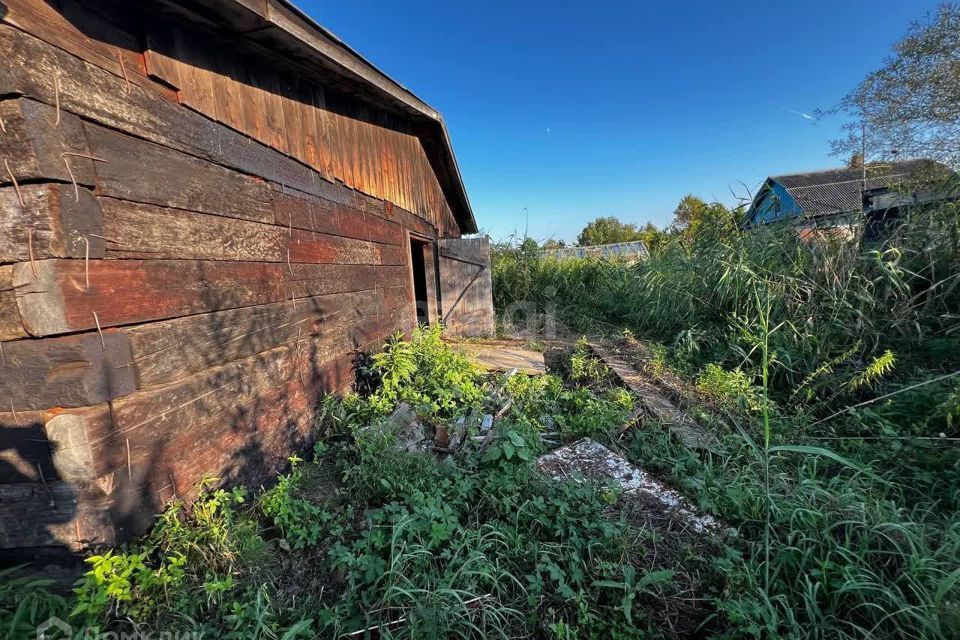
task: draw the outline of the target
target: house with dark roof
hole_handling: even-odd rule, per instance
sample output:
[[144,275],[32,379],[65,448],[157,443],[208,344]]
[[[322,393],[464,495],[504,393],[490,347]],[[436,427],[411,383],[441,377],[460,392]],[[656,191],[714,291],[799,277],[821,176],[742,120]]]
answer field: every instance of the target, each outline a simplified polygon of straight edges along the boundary
[[885,221],[898,217],[901,208],[939,201],[952,197],[943,188],[930,186],[933,182],[953,173],[946,167],[931,160],[920,159],[885,163],[881,163],[775,176],[766,179],[747,210],[743,220],[744,227],[780,222],[789,222],[805,228],[833,227],[860,222],[861,212],[870,221],[876,218]]

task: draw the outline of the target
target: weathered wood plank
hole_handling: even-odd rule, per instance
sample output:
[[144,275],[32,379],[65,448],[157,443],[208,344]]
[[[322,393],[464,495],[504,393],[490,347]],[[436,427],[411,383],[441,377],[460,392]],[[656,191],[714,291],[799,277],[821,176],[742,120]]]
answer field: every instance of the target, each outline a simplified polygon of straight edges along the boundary
[[88,123],[83,123],[92,154],[107,161],[96,166],[98,194],[133,201],[267,223],[273,223],[273,208],[270,188],[263,182],[212,163],[200,160],[165,147],[122,134]]
[[341,326],[354,324],[381,311],[385,314],[400,308],[407,302],[405,286],[309,298],[292,303],[286,302],[197,315],[133,327],[123,330],[129,337],[137,382],[140,388],[174,380],[219,365],[312,336],[325,336]]
[[[87,188],[74,189],[70,184],[23,184],[19,189],[19,195],[13,186],[0,188],[0,262],[30,261],[32,253],[33,260],[54,257],[84,258],[87,254],[88,241],[90,258],[100,258],[104,256],[103,228],[99,203]],[[23,203],[21,208],[19,200],[22,196]]]
[[[215,368],[179,382],[134,394],[114,403],[113,418],[105,405],[63,412],[47,423],[51,439],[58,444],[54,458],[66,476],[78,482],[99,478],[97,485],[112,486],[114,509],[132,514],[145,510],[151,511],[173,496],[189,499],[196,494],[196,483],[209,474],[254,486],[274,473],[292,451],[304,448],[311,431],[311,412],[320,394],[342,390],[352,382],[351,354],[320,364],[306,352],[282,347],[221,367]],[[382,342],[382,335],[362,346]]]
[[381,253],[378,245],[367,241],[316,233],[295,228],[291,232],[290,243],[290,260],[295,263],[305,263],[322,264],[326,263],[341,264],[381,264]]
[[0,366],[0,398],[14,399],[18,408],[38,410],[54,407],[74,407],[94,405],[131,393],[136,387],[133,372],[130,367],[131,355],[129,341],[124,333],[105,331],[101,338],[97,332],[36,340],[19,340],[5,344],[3,362]]
[[129,259],[188,259],[280,262],[323,264],[401,265],[394,247],[387,246],[381,252],[381,245],[363,240],[231,219],[109,198],[102,198],[104,232],[107,239],[106,257]]
[[102,205],[104,234],[107,239],[106,257],[128,259],[190,259],[285,262],[288,243],[288,231],[281,227],[253,222],[104,197],[100,199]]
[[35,261],[36,277],[30,264],[20,263],[13,266],[13,282],[22,321],[31,335],[46,335],[94,329],[96,312],[101,327],[115,326],[322,295],[372,289],[375,283],[384,288],[405,283],[406,269],[396,266],[298,264],[292,268],[283,263],[225,262],[177,260],[90,260],[89,265],[90,288],[85,288],[85,261],[57,260]]
[[[123,81],[89,64],[67,55],[20,31],[0,24],[0,55],[10,63],[0,70],[0,94],[26,94],[51,105],[55,102],[54,76],[61,73],[60,101],[63,109],[111,127],[225,166],[321,197],[329,197],[330,192],[344,189],[319,177],[313,169],[235,131],[228,130],[198,113],[184,110],[153,92],[134,86],[127,92]],[[189,64],[180,69],[185,88],[180,92],[183,102],[204,113],[212,113],[210,87],[204,88],[210,76],[201,74],[187,82]],[[275,87],[267,87],[265,97],[276,104],[267,107],[268,131],[283,132],[282,107]],[[397,221],[421,233],[436,235],[433,225],[425,219],[397,207]],[[342,154],[351,153],[350,158],[331,156],[342,169],[348,161],[353,168],[356,164],[354,141],[339,140]],[[383,215],[384,203],[369,197],[363,210]],[[432,172],[419,183],[426,189],[437,182]],[[330,121],[350,119],[330,113]],[[345,134],[336,131],[338,140]],[[267,73],[263,78],[268,83],[270,78]]]
[[13,396],[10,396],[10,404],[6,407],[0,406],[0,484],[24,482],[39,482],[56,479],[56,472],[52,466],[51,447],[46,438],[44,431],[45,413],[38,411],[29,411],[13,405]]
[[3,18],[4,22],[13,24],[55,46],[98,66],[119,78],[127,78],[130,82],[153,90],[170,99],[175,96],[170,90],[154,82],[148,77],[145,62],[139,52],[139,43],[137,37],[116,26],[116,22],[93,18],[87,6],[74,0],[59,0],[56,6],[45,0],[7,0],[6,4],[9,11]]
[[295,228],[387,244],[401,244],[403,237],[401,226],[378,217],[364,213],[337,202],[305,195],[290,195],[276,192],[274,199],[276,224],[283,226],[291,226]]
[[11,340],[26,336],[27,332],[21,321],[15,293],[13,286],[13,265],[4,266],[0,265],[0,341]]
[[109,503],[106,499],[78,495],[77,490],[66,482],[0,484],[0,548],[36,547],[43,546],[63,546],[76,551],[97,544],[113,544],[116,540],[115,530],[110,520]]
[[714,435],[667,399],[651,381],[610,349],[598,343],[591,343],[590,347],[626,387],[636,394],[644,408],[659,421],[687,447],[712,450],[718,450],[719,442]]
[[445,239],[439,241],[440,296],[443,321],[453,335],[467,336],[488,335],[494,332],[494,314],[492,298],[492,284],[490,270],[490,247],[487,238]]
[[[19,183],[30,180],[49,179],[67,182],[74,180],[81,185],[94,185],[93,162],[87,158],[78,156],[64,156],[64,152],[88,156],[89,152],[79,118],[61,109],[58,124],[56,108],[32,100],[20,98],[0,101],[0,113],[6,133],[0,136],[0,156],[4,160],[0,169],[0,184],[11,184],[10,172]],[[0,33],[9,28],[0,26]]]

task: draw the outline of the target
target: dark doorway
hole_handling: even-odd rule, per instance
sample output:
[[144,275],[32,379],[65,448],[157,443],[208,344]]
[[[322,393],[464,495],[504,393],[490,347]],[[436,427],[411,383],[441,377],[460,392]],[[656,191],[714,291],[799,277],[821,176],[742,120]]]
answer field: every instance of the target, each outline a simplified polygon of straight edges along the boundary
[[414,297],[418,325],[425,324],[429,324],[427,289],[427,280],[425,260],[425,253],[426,243],[411,238],[411,253],[414,290]]

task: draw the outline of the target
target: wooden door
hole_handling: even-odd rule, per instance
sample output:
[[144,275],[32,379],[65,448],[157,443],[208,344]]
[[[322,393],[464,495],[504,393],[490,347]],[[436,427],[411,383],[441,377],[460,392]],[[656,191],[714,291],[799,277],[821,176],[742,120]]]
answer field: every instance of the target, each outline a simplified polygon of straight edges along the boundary
[[443,239],[438,241],[440,294],[442,320],[450,334],[467,337],[493,334],[495,325],[492,297],[492,284],[490,266],[490,244],[487,237],[466,239]]

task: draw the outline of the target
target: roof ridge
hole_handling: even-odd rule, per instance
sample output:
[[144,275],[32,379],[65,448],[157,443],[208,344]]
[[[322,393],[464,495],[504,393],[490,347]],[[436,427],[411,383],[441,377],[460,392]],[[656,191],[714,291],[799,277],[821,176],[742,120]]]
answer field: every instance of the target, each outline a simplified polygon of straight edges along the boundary
[[[854,167],[844,166],[824,169],[820,169],[808,171],[803,171],[767,176],[771,179],[783,178],[812,175],[835,172],[862,170],[862,167]],[[919,158],[914,159],[898,160],[894,161],[870,164],[866,165],[868,170],[872,167],[887,165],[888,166],[902,165],[928,161],[930,159]]]

